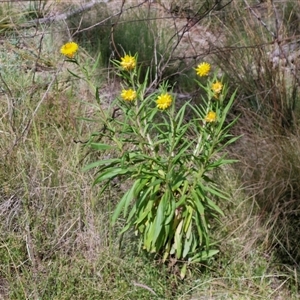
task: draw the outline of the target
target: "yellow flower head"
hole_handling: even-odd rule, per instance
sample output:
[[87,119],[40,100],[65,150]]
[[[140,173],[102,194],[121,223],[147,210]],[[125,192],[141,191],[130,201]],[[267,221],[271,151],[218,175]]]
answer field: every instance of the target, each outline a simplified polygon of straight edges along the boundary
[[215,122],[217,118],[217,116],[215,112],[212,111],[208,112],[208,113],[204,120],[207,122],[212,123],[210,122]]
[[158,95],[157,101],[156,99],[157,108],[164,110],[170,107],[172,103],[172,97],[167,93],[163,94],[162,93],[159,97]]
[[121,97],[126,101],[131,101],[135,100],[137,95],[136,91],[132,90],[133,89],[129,89],[127,90],[123,89],[121,93]]
[[131,71],[131,70],[135,69],[136,65],[136,61],[135,57],[129,55],[125,55],[125,56],[121,58],[121,62],[120,64],[123,69],[127,71]]
[[204,63],[200,63],[195,70],[196,70],[197,75],[201,76],[199,77],[207,76],[210,71],[211,67],[211,65],[209,63],[203,62]]
[[217,81],[211,85],[211,89],[214,93],[216,95],[221,93],[223,86],[223,84],[221,82]]
[[73,58],[76,53],[78,49],[78,44],[74,42],[69,42],[65,44],[61,47],[60,51],[61,53],[62,54],[69,58]]

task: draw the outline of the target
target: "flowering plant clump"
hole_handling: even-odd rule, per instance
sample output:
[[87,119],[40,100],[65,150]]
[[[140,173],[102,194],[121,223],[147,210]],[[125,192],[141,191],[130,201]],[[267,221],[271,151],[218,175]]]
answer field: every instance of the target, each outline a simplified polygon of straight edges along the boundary
[[78,44],[74,42],[69,42],[65,44],[61,47],[60,51],[61,53],[62,54],[69,58],[74,58],[75,55],[78,50]]
[[[86,166],[85,170],[97,168],[94,184],[101,184],[101,194],[110,186],[114,187],[116,180],[121,183],[125,181],[128,187],[117,202],[112,217],[112,224],[124,222],[120,234],[133,230],[139,239],[141,250],[160,255],[163,262],[170,259],[181,264],[181,277],[185,276],[189,264],[205,261],[219,252],[210,240],[212,226],[224,214],[218,203],[230,198],[219,183],[214,181],[213,171],[233,161],[225,158],[224,148],[238,139],[228,133],[235,121],[225,124],[226,116],[234,101],[235,93],[228,97],[227,87],[212,74],[212,79],[208,76],[211,68],[210,64],[202,63],[195,69],[198,76],[207,76],[205,83],[195,80],[204,91],[206,96],[201,99],[201,103],[197,105],[189,101],[175,105],[176,95],[166,81],[156,90],[150,92],[149,68],[143,81],[139,76],[140,70],[137,64],[137,56],[126,55],[119,60],[113,62],[116,72],[123,81],[122,91],[111,106],[113,111],[105,111],[102,107],[100,90],[95,87],[97,104],[104,131],[92,135],[88,144],[96,150],[104,153],[105,157]],[[220,96],[218,101],[213,100],[215,93]],[[121,214],[123,221],[118,221]],[[105,142],[100,141],[105,136]]]

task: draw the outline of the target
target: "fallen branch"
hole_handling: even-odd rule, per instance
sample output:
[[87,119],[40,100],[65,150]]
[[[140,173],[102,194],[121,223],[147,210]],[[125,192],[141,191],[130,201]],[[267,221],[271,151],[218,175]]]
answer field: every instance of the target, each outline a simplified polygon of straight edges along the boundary
[[51,16],[42,18],[35,19],[29,22],[29,23],[39,25],[37,24],[42,24],[54,22],[58,21],[65,20],[73,16],[81,13],[85,11],[90,9],[97,4],[102,3],[106,3],[110,0],[91,0],[91,1],[83,5],[77,9],[73,10],[69,12],[60,14],[55,16]]

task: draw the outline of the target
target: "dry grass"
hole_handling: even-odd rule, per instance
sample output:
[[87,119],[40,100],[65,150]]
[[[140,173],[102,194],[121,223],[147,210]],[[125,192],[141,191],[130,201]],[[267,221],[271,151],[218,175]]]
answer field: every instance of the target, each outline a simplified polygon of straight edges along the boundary
[[[243,5],[235,3],[236,7],[231,12],[231,17],[238,21],[228,23],[228,45],[226,53],[221,51],[217,54],[217,61],[225,73],[229,82],[236,82],[239,87],[239,98],[236,108],[236,112],[242,114],[235,133],[244,135],[233,149],[234,153],[241,162],[237,165],[246,194],[254,198],[257,205],[256,211],[260,219],[260,225],[264,226],[265,234],[262,242],[271,253],[276,253],[283,262],[289,262],[299,269],[299,254],[295,242],[298,238],[297,228],[299,221],[298,215],[299,207],[299,172],[300,162],[298,158],[299,148],[299,98],[298,98],[300,83],[298,60],[293,59],[294,55],[299,55],[299,45],[294,40],[298,29],[287,20],[283,21],[284,15],[297,17],[289,8],[293,1],[287,1],[281,6],[275,6],[268,2],[260,5],[253,5],[245,10],[241,9]],[[293,2],[296,8],[298,4]]]
[[[265,226],[265,238],[262,240],[271,253],[277,253],[282,262],[289,262],[298,267],[300,254],[296,245],[295,241],[299,239],[298,232],[299,216],[299,196],[300,190],[299,179],[299,174],[300,162],[298,154],[300,149],[299,140],[299,134],[287,132],[283,135],[269,134],[273,131],[273,125],[265,126],[260,131],[259,135],[255,129],[249,133],[249,123],[246,123],[248,132],[244,134],[243,140],[237,144],[234,150],[236,155],[240,160],[239,168],[241,173],[241,179],[244,185],[245,191],[254,198],[257,205],[257,212],[260,218],[260,222]],[[243,132],[246,126],[241,124],[240,131]]]
[[[284,127],[292,127],[298,120],[299,107],[298,102],[299,87],[300,81],[298,73],[299,67],[299,61],[293,57],[299,55],[299,49],[297,42],[297,34],[288,23],[282,22],[282,16],[286,10],[289,0],[281,6],[274,6],[268,2],[257,5],[248,6],[237,1],[234,8],[228,14],[228,25],[225,32],[227,38],[226,43],[226,47],[220,50],[216,55],[216,59],[217,63],[228,77],[231,83],[235,83],[239,86],[241,106],[256,110],[259,115],[263,116],[269,120],[273,119],[274,125],[278,129]],[[294,4],[296,8],[298,4]]]

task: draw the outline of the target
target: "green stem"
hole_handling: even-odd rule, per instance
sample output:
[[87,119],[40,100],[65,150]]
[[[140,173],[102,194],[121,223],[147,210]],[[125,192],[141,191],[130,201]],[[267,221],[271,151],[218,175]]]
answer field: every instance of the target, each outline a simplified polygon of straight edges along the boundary
[[[82,67],[80,63],[77,60],[76,62],[77,66],[79,66],[80,70],[84,75],[84,80],[89,86],[92,91],[93,95],[95,95],[97,91],[97,87],[91,82],[89,74],[85,67]],[[109,131],[115,133],[115,130],[114,129],[111,125],[110,120],[111,119],[103,109],[99,103],[98,107],[100,114],[100,116],[101,120]],[[123,149],[123,145],[115,136],[115,134],[114,135],[112,138],[112,139],[116,144],[118,148],[121,151]]]
[[[140,88],[138,83],[135,82],[136,73],[132,73],[131,75],[130,73],[130,82],[132,86],[133,90],[140,90],[139,93],[136,106],[135,109],[135,117],[136,117],[134,121],[137,125],[139,134],[143,141],[147,141],[150,148],[150,153],[154,153],[154,144],[149,133],[148,133],[146,129],[147,127],[147,121],[145,117],[145,112],[144,107],[140,107],[143,105],[145,89],[145,83],[141,84],[144,86]],[[144,145],[146,144],[142,143],[141,148],[142,148],[144,153],[149,154],[149,149]],[[143,123],[141,120],[141,114],[142,115]],[[141,108],[143,110],[140,112]]]

